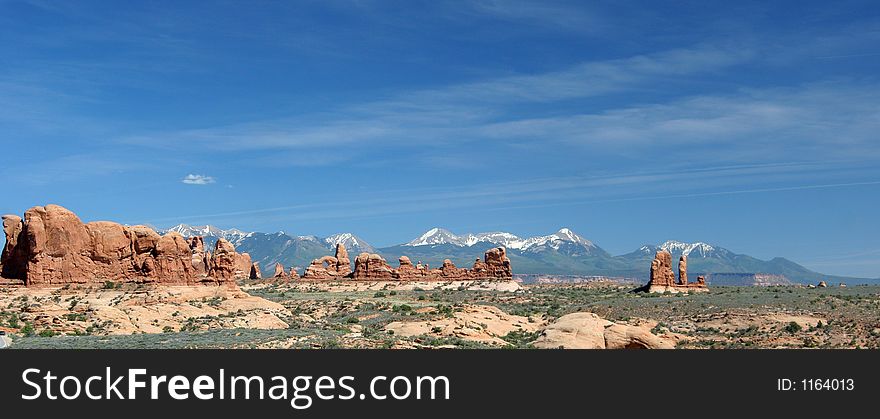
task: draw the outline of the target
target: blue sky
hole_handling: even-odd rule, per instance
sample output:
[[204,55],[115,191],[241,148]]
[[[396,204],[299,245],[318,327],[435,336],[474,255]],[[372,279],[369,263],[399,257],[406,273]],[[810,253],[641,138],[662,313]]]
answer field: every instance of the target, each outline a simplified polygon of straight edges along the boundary
[[378,246],[404,242],[437,225],[459,233],[504,230],[523,236],[546,234],[566,225],[616,255],[666,240],[705,241],[762,258],[783,256],[825,273],[880,277],[880,140],[880,14],[874,2],[554,2],[498,1],[88,2],[0,1],[0,176],[3,186],[0,213],[21,213],[30,206],[57,203],[76,211],[84,220],[106,219],[165,227],[179,222],[318,235],[350,230]]

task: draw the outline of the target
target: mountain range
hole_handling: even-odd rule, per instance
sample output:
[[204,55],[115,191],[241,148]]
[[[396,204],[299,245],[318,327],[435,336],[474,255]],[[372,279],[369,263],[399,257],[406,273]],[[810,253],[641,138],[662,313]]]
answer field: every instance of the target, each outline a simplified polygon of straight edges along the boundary
[[352,233],[340,233],[325,237],[309,235],[293,235],[282,232],[271,233],[245,232],[238,229],[223,230],[212,226],[192,226],[181,224],[159,232],[175,231],[187,237],[198,235],[205,237],[206,245],[211,246],[220,237],[230,241],[241,252],[246,252],[267,271],[277,262],[287,267],[296,267],[300,272],[311,260],[333,253],[337,243],[343,243],[352,256],[363,252],[382,254],[394,267],[399,256],[406,255],[412,260],[440,267],[444,259],[451,259],[457,266],[469,266],[488,249],[500,246],[506,247],[516,274],[530,274],[601,276],[647,280],[650,264],[656,252],[661,249],[671,252],[675,261],[682,255],[687,255],[689,276],[706,275],[712,284],[713,273],[718,284],[722,278],[736,278],[737,285],[751,282],[760,283],[755,277],[773,277],[780,283],[814,283],[820,280],[856,283],[867,283],[875,280],[827,275],[810,270],[796,263],[781,257],[763,260],[703,242],[688,243],[671,240],[655,245],[647,244],[630,253],[614,256],[591,241],[565,227],[549,235],[523,238],[507,232],[492,232],[458,235],[442,228],[433,228],[408,243],[378,249]]

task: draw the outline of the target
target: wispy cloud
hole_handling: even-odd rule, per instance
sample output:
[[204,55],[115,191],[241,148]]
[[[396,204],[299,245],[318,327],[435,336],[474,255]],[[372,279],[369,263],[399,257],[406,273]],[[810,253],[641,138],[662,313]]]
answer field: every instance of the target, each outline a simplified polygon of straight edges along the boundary
[[182,183],[192,185],[205,185],[212,184],[216,182],[215,178],[208,176],[196,174],[189,174],[181,180]]
[[[349,191],[347,200],[339,200],[337,194],[312,196],[309,203],[248,209],[237,211],[184,215],[146,220],[155,224],[183,222],[204,223],[210,220],[235,220],[248,215],[272,215],[285,220],[344,219],[368,219],[397,214],[455,211],[464,212],[496,211],[502,209],[540,208],[616,202],[689,198],[835,188],[870,187],[880,185],[880,170],[873,170],[873,178],[858,182],[828,182],[833,180],[849,178],[852,170],[859,170],[857,162],[792,162],[784,163],[694,168],[689,170],[628,172],[594,176],[538,177],[523,181],[487,182],[443,187],[387,188],[365,191]],[[763,187],[752,187],[757,181],[767,186]],[[793,179],[798,185],[788,185]]]
[[705,45],[619,59],[588,62],[563,70],[540,74],[508,76],[477,82],[457,84],[442,88],[402,92],[386,100],[347,105],[334,112],[303,114],[282,118],[221,126],[128,136],[121,141],[149,146],[186,147],[210,144],[213,149],[228,151],[297,148],[325,148],[348,144],[441,145],[486,139],[484,129],[501,120],[510,120],[510,108],[523,104],[548,103],[620,93],[650,86],[656,79],[715,71],[747,60],[752,53],[743,49],[728,49]]

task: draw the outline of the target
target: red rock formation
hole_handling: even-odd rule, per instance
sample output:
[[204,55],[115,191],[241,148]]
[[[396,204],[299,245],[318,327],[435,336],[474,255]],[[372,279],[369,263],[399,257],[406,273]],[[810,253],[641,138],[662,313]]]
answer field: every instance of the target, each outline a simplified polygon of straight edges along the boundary
[[426,276],[427,271],[420,263],[418,267],[413,265],[408,256],[401,256],[399,259],[399,268],[393,272],[393,276],[395,279],[408,278],[420,278]]
[[262,279],[262,274],[259,266],[259,262],[253,262],[251,266],[249,275],[249,279]]
[[355,263],[355,268],[353,274],[353,279],[376,280],[389,280],[393,279],[393,271],[384,258],[377,254],[362,253],[357,256]]
[[352,272],[351,267],[351,263],[347,251],[345,247],[342,243],[338,243],[336,248],[336,252],[335,257],[337,261],[336,265],[335,270],[338,276],[343,277],[349,276]]
[[650,282],[652,285],[663,286],[671,286],[675,285],[675,274],[671,267],[671,254],[667,251],[661,250],[656,253],[654,260],[652,261],[650,275]]
[[681,255],[679,262],[679,280],[678,285],[688,285],[687,268],[687,256]]
[[212,259],[211,254],[205,250],[204,241],[202,236],[195,236],[190,238],[189,242],[192,253],[192,263],[197,275],[206,275],[212,270]]
[[308,279],[320,280],[350,278],[352,276],[351,263],[346,249],[342,243],[336,245],[336,251],[335,256],[326,256],[313,260],[305,270],[302,279]]
[[[236,273],[241,271],[242,256],[236,253],[233,245],[227,240],[222,238],[218,238],[211,259],[211,267],[210,276],[219,279],[224,279],[229,280],[241,275],[241,273]],[[247,258],[247,265],[250,265],[249,255]]]
[[6,242],[0,257],[0,277],[11,278],[24,278],[27,256],[24,251],[25,246],[18,246],[18,242],[26,240],[23,234],[23,220],[19,217],[15,215],[6,215],[2,217],[2,221]]
[[249,277],[250,272],[252,264],[252,260],[249,253],[236,253],[235,262],[235,279],[245,279]]
[[510,261],[506,254],[506,249],[502,247],[498,247],[487,251],[484,256],[485,263],[487,266],[487,276],[490,278],[494,278],[507,279],[512,278],[512,273]]
[[[3,216],[4,232],[8,241],[2,252],[3,276],[24,281],[25,285],[61,285],[70,283],[133,282],[153,282],[171,284],[194,284],[206,279],[224,282],[232,279],[235,275],[229,276],[221,269],[217,277],[210,277],[207,271],[208,264],[201,239],[190,242],[174,232],[162,236],[146,226],[125,226],[115,223],[102,221],[85,224],[71,211],[56,205],[34,207],[26,211],[24,219],[14,216]],[[242,258],[233,249],[224,249],[225,253],[219,259],[230,258],[234,261]]]
[[687,263],[685,255],[681,257],[679,263],[679,270],[680,274],[679,281],[676,282],[674,271],[672,269],[672,256],[668,251],[660,250],[656,254],[654,259],[651,264],[650,277],[650,281],[647,287],[647,291],[652,292],[699,292],[708,291],[704,278],[700,277],[696,283],[688,283],[687,276]]
[[512,278],[510,263],[504,248],[496,248],[486,252],[484,261],[477,259],[474,265],[474,269],[457,268],[451,260],[446,259],[440,269],[431,269],[426,265],[419,264],[414,266],[408,256],[400,256],[398,269],[392,269],[381,256],[363,253],[357,257],[355,264],[354,279],[386,280],[390,279],[411,281],[416,280],[474,280],[497,279],[508,279]]
[[281,263],[276,263],[274,270],[274,274],[273,277],[276,278],[283,278],[286,276],[283,265],[279,264]]
[[313,260],[306,269],[303,275],[303,279],[334,279],[340,277],[337,267],[339,263],[337,258],[332,256],[325,256],[321,258]]

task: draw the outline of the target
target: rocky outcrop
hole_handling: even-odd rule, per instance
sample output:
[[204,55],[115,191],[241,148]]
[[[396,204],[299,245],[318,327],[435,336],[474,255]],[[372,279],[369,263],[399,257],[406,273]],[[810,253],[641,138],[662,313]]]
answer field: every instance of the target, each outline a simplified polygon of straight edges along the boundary
[[687,256],[681,255],[679,262],[679,280],[678,285],[688,285],[687,268]]
[[262,273],[259,266],[259,262],[252,262],[249,274],[249,279],[262,279]]
[[703,277],[699,277],[696,283],[689,283],[687,277],[687,261],[686,256],[682,256],[679,261],[679,278],[676,282],[675,273],[672,268],[672,257],[671,253],[665,250],[660,250],[655,254],[655,258],[652,261],[650,271],[650,282],[645,288],[641,289],[650,292],[704,292],[709,290]]
[[353,278],[363,280],[389,280],[393,279],[393,270],[384,258],[377,254],[370,254],[365,252],[360,254],[356,257]]
[[247,253],[243,254],[238,254],[232,244],[225,239],[219,238],[216,243],[214,252],[211,257],[211,268],[209,276],[216,279],[227,280],[249,276],[251,263],[250,257]]
[[195,236],[190,238],[189,244],[192,251],[192,263],[197,274],[205,275],[209,273],[212,267],[211,262],[211,254],[205,250],[204,241],[203,237],[199,236]]
[[60,285],[74,283],[133,282],[150,282],[172,284],[194,284],[202,282],[227,282],[239,276],[237,267],[243,264],[244,257],[236,253],[230,243],[223,244],[219,255],[212,256],[206,252],[201,238],[186,239],[174,232],[161,236],[147,226],[129,226],[103,221],[84,223],[71,211],[56,205],[27,209],[23,219],[16,216],[3,216],[4,231],[7,241],[2,253],[3,277],[21,280],[27,286]]
[[338,276],[343,277],[349,276],[352,273],[351,264],[347,251],[345,247],[342,243],[338,243],[336,247],[336,252],[335,256],[336,260],[336,272]]
[[502,247],[498,247],[487,251],[484,256],[484,260],[488,271],[486,275],[490,278],[512,278],[512,273],[510,261],[506,253],[506,249]]
[[12,279],[17,278],[24,278],[27,260],[27,256],[24,251],[25,246],[18,246],[19,242],[26,240],[23,233],[23,229],[24,225],[21,217],[14,215],[4,215],[2,221],[6,244],[2,251],[2,257],[0,257],[0,277],[8,278]]
[[307,268],[305,269],[303,277],[305,279],[334,279],[340,276],[337,270],[338,258],[331,256],[325,256],[321,258],[313,260]]
[[391,279],[408,281],[419,280],[471,280],[512,279],[512,274],[510,261],[504,248],[498,247],[485,252],[484,260],[477,259],[472,269],[459,268],[449,259],[444,260],[443,265],[438,269],[432,269],[428,266],[420,263],[413,265],[412,261],[406,256],[400,256],[398,269],[392,269],[380,255],[360,254],[356,260],[354,276],[355,279],[388,279],[389,275]]
[[427,264],[414,264],[408,256],[401,256],[398,260],[399,264],[398,268],[392,268],[384,258],[378,254],[362,253],[355,258],[353,271],[345,246],[341,244],[337,244],[335,256],[326,256],[313,260],[306,268],[302,278],[309,280],[340,280],[344,279],[367,280],[400,280],[405,281],[428,280],[449,280],[512,279],[512,274],[510,261],[504,248],[494,248],[486,252],[484,256],[485,260],[477,259],[473,269],[459,268],[448,258],[440,268],[431,269]]
[[657,252],[654,259],[651,264],[650,277],[650,282],[652,286],[671,286],[675,285],[675,274],[671,266],[672,261],[671,254],[667,251],[662,250]]
[[286,273],[285,273],[283,265],[279,263],[276,263],[275,265],[273,277],[276,278],[282,278],[286,277]]
[[352,276],[351,262],[346,249],[342,242],[336,245],[335,256],[326,256],[313,260],[305,270],[302,279],[324,280],[348,278]]
[[615,323],[604,319],[593,313],[580,312],[566,315],[561,317],[544,329],[539,337],[533,344],[536,348],[551,349],[563,348],[569,349],[674,349],[674,341],[654,335],[647,326],[635,326]]

